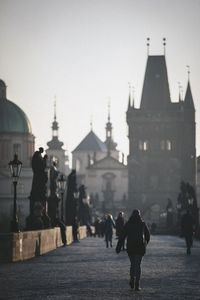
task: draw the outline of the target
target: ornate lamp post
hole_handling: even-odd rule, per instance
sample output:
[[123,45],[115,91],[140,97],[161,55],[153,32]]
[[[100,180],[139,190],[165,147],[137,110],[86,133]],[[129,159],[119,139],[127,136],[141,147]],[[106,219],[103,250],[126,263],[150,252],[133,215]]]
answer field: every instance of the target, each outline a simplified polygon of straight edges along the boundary
[[61,220],[64,221],[64,204],[63,200],[66,184],[66,179],[64,175],[62,173],[58,179],[58,183],[59,189],[61,196]]
[[14,232],[19,232],[19,227],[17,213],[17,207],[16,203],[17,197],[17,183],[20,175],[22,164],[22,162],[18,160],[18,157],[15,153],[13,161],[10,161],[9,164],[11,175],[13,183],[14,189],[14,197],[13,214],[13,219],[11,222],[11,231]]

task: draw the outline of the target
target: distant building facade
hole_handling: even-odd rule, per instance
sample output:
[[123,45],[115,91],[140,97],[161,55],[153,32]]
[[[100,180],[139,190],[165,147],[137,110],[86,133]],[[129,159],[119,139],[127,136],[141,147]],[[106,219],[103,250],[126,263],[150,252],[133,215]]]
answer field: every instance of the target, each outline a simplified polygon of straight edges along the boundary
[[113,141],[112,132],[112,124],[110,121],[110,112],[108,115],[108,120],[106,124],[106,137],[105,142],[101,141],[92,130],[89,133],[75,149],[72,153],[72,168],[76,169],[78,185],[83,184],[87,187],[87,194],[89,194],[91,203],[96,214],[100,214],[111,213],[115,215],[119,210],[126,208],[128,181],[128,174],[127,167],[124,163],[119,161],[119,152],[117,149],[117,144]]
[[180,187],[181,180],[188,182],[196,187],[196,176],[195,161],[196,157],[195,142],[195,109],[189,79],[184,100],[179,96],[179,102],[171,102],[166,63],[164,54],[157,56],[148,56],[142,94],[140,108],[135,108],[134,104],[130,98],[127,113],[127,120],[129,131],[128,135],[129,139],[128,174],[129,181],[128,186],[128,191],[129,207],[141,209],[146,218],[150,220],[159,221],[161,212],[166,209],[167,199],[170,198],[175,207]]
[[55,162],[57,167],[58,171],[66,175],[68,175],[70,172],[69,163],[69,159],[67,155],[65,153],[66,151],[62,148],[63,144],[64,143],[59,140],[58,130],[59,128],[58,123],[56,117],[56,105],[54,105],[54,120],[52,124],[52,140],[47,143],[48,149],[46,149],[46,153],[48,156],[50,163]]
[[9,232],[10,228],[10,223],[13,216],[13,184],[11,178],[10,172],[8,167],[8,163],[13,160],[14,154],[18,154],[18,158],[22,163],[22,171],[17,186],[17,212],[19,219],[20,229],[23,229],[25,225],[25,219],[29,213],[29,208],[30,204],[29,199],[32,182],[32,178],[31,159],[34,152],[34,146],[35,138],[32,132],[30,123],[26,115],[21,108],[6,98],[6,84],[0,79],[0,232]]

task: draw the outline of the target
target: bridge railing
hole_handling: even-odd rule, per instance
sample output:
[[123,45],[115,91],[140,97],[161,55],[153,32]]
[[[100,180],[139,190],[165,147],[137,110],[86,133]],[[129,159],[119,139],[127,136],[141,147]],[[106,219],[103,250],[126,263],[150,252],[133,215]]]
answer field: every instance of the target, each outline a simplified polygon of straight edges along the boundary
[[[44,254],[53,250],[63,245],[61,237],[60,227],[56,227],[50,229],[30,231],[21,232],[17,233],[11,233],[5,234],[7,233],[0,234],[0,262],[13,262],[26,260]],[[70,245],[73,241],[72,227],[67,225],[66,230],[67,245]],[[87,231],[86,226],[80,226],[79,231],[79,238],[82,239],[87,237]]]

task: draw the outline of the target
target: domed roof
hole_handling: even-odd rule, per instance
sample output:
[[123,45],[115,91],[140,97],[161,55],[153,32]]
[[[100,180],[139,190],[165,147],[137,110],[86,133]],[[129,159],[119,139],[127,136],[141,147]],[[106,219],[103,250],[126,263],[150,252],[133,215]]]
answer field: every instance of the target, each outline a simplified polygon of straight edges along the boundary
[[0,132],[3,133],[32,133],[30,122],[27,117],[25,113],[22,110],[22,109],[12,102],[6,99],[6,87],[5,83],[1,80],[0,81]]

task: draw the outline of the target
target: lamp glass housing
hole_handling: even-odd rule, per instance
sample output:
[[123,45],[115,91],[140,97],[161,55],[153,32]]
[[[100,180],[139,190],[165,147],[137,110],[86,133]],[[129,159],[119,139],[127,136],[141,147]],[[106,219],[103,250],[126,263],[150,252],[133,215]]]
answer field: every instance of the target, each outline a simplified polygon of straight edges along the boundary
[[19,178],[22,166],[22,162],[18,160],[18,157],[16,153],[14,156],[14,157],[13,161],[10,161],[9,164],[11,175],[12,179],[14,183],[18,183],[17,182]]

